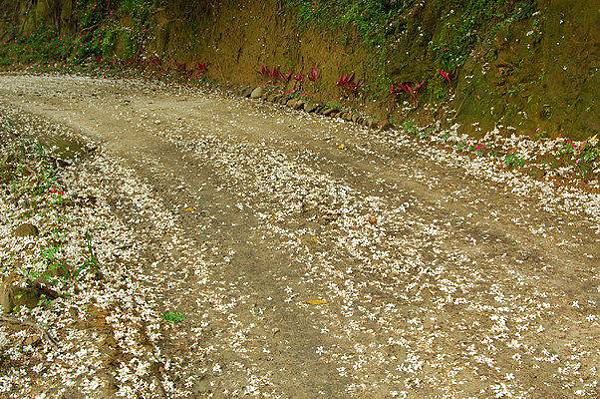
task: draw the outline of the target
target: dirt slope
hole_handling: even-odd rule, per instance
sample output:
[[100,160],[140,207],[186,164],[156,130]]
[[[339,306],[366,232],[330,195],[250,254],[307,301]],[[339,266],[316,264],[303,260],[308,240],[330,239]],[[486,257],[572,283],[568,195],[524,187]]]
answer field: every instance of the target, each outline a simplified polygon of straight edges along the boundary
[[[180,310],[187,315],[186,321],[173,327],[162,339],[159,350],[171,366],[159,368],[173,383],[172,391],[130,392],[131,397],[203,397],[356,398],[478,398],[501,397],[542,398],[596,398],[600,393],[600,280],[597,213],[582,214],[583,205],[598,207],[597,199],[569,197],[561,200],[566,211],[540,203],[535,189],[523,197],[510,179],[500,182],[472,176],[470,164],[447,153],[425,151],[398,133],[376,134],[350,124],[306,115],[217,93],[134,81],[112,81],[72,77],[1,76],[0,102],[5,106],[73,130],[100,144],[118,165],[131,171],[132,187],[115,187],[114,212],[138,233],[137,240],[149,243],[138,284],[147,287],[153,306]],[[124,193],[137,185],[148,185],[151,199],[166,209],[164,213],[147,212]],[[118,371],[107,368],[95,397],[108,397],[128,381],[118,380]],[[542,192],[547,204],[553,193]],[[327,303],[306,303],[319,298]]]

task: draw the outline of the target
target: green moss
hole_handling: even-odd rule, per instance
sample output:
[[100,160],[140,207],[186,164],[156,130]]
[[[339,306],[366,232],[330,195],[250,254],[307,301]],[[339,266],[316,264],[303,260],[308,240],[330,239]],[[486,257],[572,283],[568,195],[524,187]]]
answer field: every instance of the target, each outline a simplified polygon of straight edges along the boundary
[[[520,21],[531,17],[536,9],[536,0],[520,1],[514,4],[510,1],[504,0],[466,0],[459,3],[453,1],[450,9],[444,18],[443,25],[430,43],[429,48],[433,55],[435,65],[453,71],[463,66],[474,46],[479,43],[492,41],[498,33],[506,32],[515,21]],[[488,30],[488,26],[493,22],[493,28]]]

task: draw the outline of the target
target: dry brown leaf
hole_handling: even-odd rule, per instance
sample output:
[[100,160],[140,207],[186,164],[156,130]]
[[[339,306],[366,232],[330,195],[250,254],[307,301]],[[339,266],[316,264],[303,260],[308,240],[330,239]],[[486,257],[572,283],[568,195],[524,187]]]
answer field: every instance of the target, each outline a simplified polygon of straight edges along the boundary
[[321,305],[329,303],[326,300],[322,299],[309,299],[304,302],[310,305]]

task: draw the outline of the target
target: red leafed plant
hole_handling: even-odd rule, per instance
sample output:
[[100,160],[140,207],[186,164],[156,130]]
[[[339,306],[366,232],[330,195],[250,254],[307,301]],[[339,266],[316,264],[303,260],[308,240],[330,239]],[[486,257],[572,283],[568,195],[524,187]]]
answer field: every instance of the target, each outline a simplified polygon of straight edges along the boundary
[[308,79],[313,82],[317,82],[315,81],[318,80],[319,76],[319,72],[315,65],[313,66],[310,71],[308,75]]
[[300,83],[304,83],[305,79],[304,75],[300,74],[302,73],[299,73],[295,74],[294,77],[293,77],[295,81]]
[[270,79],[274,82],[281,79],[281,73],[278,67],[273,67],[270,71]]
[[190,72],[188,69],[187,65],[188,64],[175,61],[175,69],[177,73],[184,76],[189,78]]
[[202,78],[206,73],[208,69],[208,63],[204,62],[205,63],[198,63],[194,74],[196,79]]
[[155,69],[160,69],[162,66],[162,61],[158,55],[153,55],[153,56],[147,59],[147,64],[148,62],[149,66]]
[[289,82],[293,75],[293,71],[291,70],[287,71],[289,72],[284,73],[280,73],[279,80],[281,80],[283,82]]
[[343,74],[339,76],[336,84],[340,87],[344,87],[354,81],[354,73],[350,74]]
[[355,74],[354,72],[350,74],[343,74],[339,76],[336,85],[353,94],[356,94],[362,87],[364,83],[364,80],[355,81]]
[[446,80],[447,83],[450,84],[452,80],[451,75],[452,74],[441,69],[439,69],[438,72],[443,79]]
[[270,68],[263,64],[259,70],[259,74],[261,74],[264,78],[269,79],[273,83],[280,81],[280,82],[287,83],[291,78],[293,74],[291,70],[286,73],[282,73],[278,67]]
[[426,81],[422,81],[422,82],[414,84],[413,82],[406,82],[394,84],[391,84],[390,89],[390,93],[393,95],[397,95],[401,93],[405,93],[409,95],[412,99],[415,104],[419,103],[418,102],[417,95],[427,87]]
[[259,74],[265,78],[270,78],[271,74],[271,71],[266,65],[262,64],[259,70]]

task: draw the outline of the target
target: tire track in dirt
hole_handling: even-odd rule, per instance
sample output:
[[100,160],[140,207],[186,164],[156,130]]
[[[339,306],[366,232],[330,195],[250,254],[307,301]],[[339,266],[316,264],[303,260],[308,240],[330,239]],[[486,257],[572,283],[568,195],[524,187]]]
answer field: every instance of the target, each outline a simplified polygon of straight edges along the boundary
[[[258,389],[279,397],[346,397],[366,395],[384,397],[416,394],[423,398],[465,396],[484,397],[505,392],[532,398],[531,392],[591,397],[597,392],[599,349],[592,344],[600,338],[600,328],[596,319],[599,293],[597,236],[592,229],[596,221],[562,213],[539,211],[535,200],[518,197],[496,183],[467,178],[461,169],[428,159],[406,146],[390,146],[384,139],[346,125],[213,94],[135,83],[122,89],[115,82],[17,77],[6,79],[0,97],[7,101],[17,92],[23,109],[59,121],[99,141],[129,164],[179,218],[178,226],[203,254],[203,270],[208,269],[208,283],[194,273],[194,259],[186,259],[172,268],[162,263],[148,273],[172,273],[174,282],[160,294],[192,315],[188,329],[177,332],[165,348],[174,352],[216,345],[222,353],[196,356],[184,372],[202,374],[193,387],[196,394],[238,395]],[[301,303],[306,298],[325,296],[333,302],[326,307],[311,308]],[[20,80],[46,88],[38,93],[19,85]],[[205,363],[233,365],[228,369],[210,371]],[[219,297],[219,304],[211,303],[211,296]],[[175,243],[172,256],[176,257],[179,246]],[[554,354],[565,362],[556,365]]]

